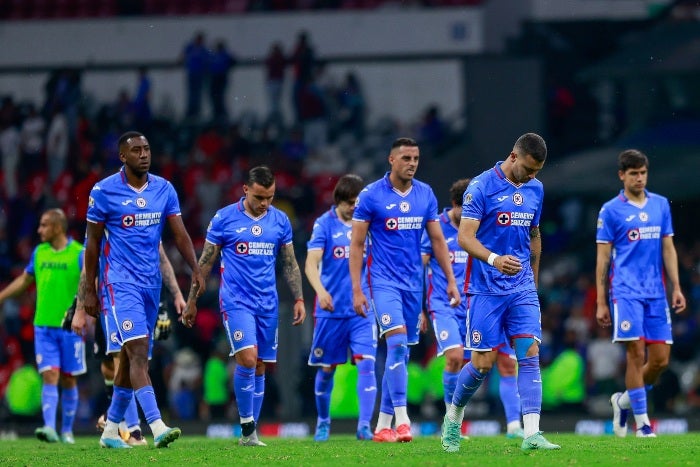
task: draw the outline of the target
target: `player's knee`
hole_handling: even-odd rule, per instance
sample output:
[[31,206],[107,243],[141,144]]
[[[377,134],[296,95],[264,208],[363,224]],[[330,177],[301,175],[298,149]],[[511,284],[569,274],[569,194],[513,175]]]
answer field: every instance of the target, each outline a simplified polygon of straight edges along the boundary
[[458,356],[453,356],[447,355],[445,362],[445,369],[447,372],[454,373],[459,372],[462,366],[464,360]]
[[537,343],[533,337],[520,337],[513,340],[514,344],[514,348],[517,360],[520,360],[538,355],[539,349]]
[[[370,359],[360,358],[362,359],[356,359],[355,363],[359,374],[366,374],[373,373],[375,369],[375,364],[374,360]],[[332,370],[335,371],[335,368]]]
[[74,376],[70,374],[66,373],[61,373],[60,378],[60,384],[62,388],[67,389],[71,389],[77,386],[77,378]]
[[60,374],[58,368],[51,368],[41,373],[43,383],[51,385],[57,385],[59,381]]

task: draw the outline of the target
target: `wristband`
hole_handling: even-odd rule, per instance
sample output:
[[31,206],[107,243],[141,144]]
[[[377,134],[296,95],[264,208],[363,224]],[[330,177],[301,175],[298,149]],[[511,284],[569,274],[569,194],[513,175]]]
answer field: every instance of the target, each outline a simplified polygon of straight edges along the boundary
[[494,262],[495,260],[499,255],[495,253],[492,252],[488,257],[487,262],[490,266],[494,266]]
[[294,300],[296,301],[294,302],[295,304],[299,302],[303,303],[304,301],[304,299],[302,298],[298,298]]

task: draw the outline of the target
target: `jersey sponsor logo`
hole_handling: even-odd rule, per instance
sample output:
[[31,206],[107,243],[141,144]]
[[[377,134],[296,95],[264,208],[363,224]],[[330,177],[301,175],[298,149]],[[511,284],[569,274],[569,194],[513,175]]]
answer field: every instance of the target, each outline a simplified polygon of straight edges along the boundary
[[534,218],[534,214],[526,212],[512,211],[514,212],[498,212],[496,218],[498,225],[505,226],[520,226],[529,227],[531,223]]
[[639,217],[642,222],[647,222],[649,218],[648,214],[645,212],[641,212],[640,214],[639,212]]
[[403,216],[399,217],[387,218],[385,221],[385,230],[422,230],[424,227],[423,220],[423,216]]
[[509,212],[498,212],[496,218],[498,224],[504,226],[510,225],[510,221],[511,221]]
[[465,264],[467,261],[469,256],[467,252],[461,249],[452,251],[451,252],[454,256],[454,260],[453,262],[457,264]]
[[450,263],[454,263],[455,261],[455,255],[453,251],[449,251],[449,255]]
[[633,220],[636,216],[637,215],[633,214],[629,216],[624,220],[628,222],[629,222]]
[[341,232],[337,232],[332,235],[333,240],[334,239],[336,239],[343,235],[343,233]]
[[628,331],[631,329],[631,325],[630,321],[626,320],[623,320],[620,324],[620,329],[623,331]]
[[237,242],[235,245],[235,252],[240,255],[259,255],[270,256],[274,255],[274,248],[275,244],[270,242]]
[[509,197],[507,196],[509,195],[503,195],[505,196],[501,196],[497,198],[498,203],[499,202],[502,202]]
[[132,200],[130,199],[128,199],[126,200],[121,203],[123,206],[127,206],[128,204],[132,203]]
[[334,246],[332,252],[333,250],[333,257],[336,259],[344,259],[349,258],[349,247],[345,246]]
[[313,353],[315,357],[320,358],[323,356],[324,352],[322,348],[316,347],[318,348],[314,348]]
[[519,192],[515,192],[517,193],[514,193],[512,198],[513,202],[516,206],[520,206],[524,203],[524,199],[521,193]]
[[248,243],[246,242],[237,242],[235,245],[235,250],[237,254],[239,254],[244,255],[248,253]]
[[139,197],[136,201],[136,205],[140,208],[142,208],[146,207],[147,203],[145,199],[143,197]]
[[123,330],[128,332],[129,331],[133,329],[133,322],[130,320],[124,320],[121,326]]
[[258,237],[258,236],[262,235],[263,231],[262,227],[260,225],[256,224],[251,227],[251,232],[254,236]]
[[235,330],[233,333],[232,337],[234,341],[239,342],[243,339],[244,335],[243,331],[239,330]]
[[392,320],[390,315],[385,313],[386,314],[382,314],[380,319],[382,324],[385,326],[390,324]]
[[395,203],[391,203],[391,204],[385,206],[387,210],[390,210],[397,206],[396,205]]
[[128,228],[132,227],[134,224],[134,216],[130,214],[128,214],[122,216],[122,226]]
[[449,332],[445,330],[441,330],[439,334],[439,338],[442,342],[443,341],[447,340],[449,336]]
[[68,264],[64,262],[47,261],[43,261],[40,266],[39,269],[59,270],[67,270],[68,268]]
[[396,218],[389,218],[385,220],[385,226],[386,230],[397,230],[398,228],[398,222]]
[[402,201],[399,205],[399,209],[402,213],[406,213],[410,211],[410,203],[409,203],[406,201]]
[[639,229],[632,229],[627,232],[627,237],[629,241],[636,241],[640,240],[641,236],[640,237]]
[[247,227],[241,227],[236,229],[235,228],[235,232],[240,234],[241,233],[245,231],[246,229],[247,231]]
[[134,227],[148,227],[148,226],[160,224],[161,222],[162,212],[143,212],[145,213],[128,214],[122,215],[122,226],[127,228]]
[[477,345],[481,342],[482,338],[482,336],[480,332],[476,330],[471,332],[471,339],[473,344]]

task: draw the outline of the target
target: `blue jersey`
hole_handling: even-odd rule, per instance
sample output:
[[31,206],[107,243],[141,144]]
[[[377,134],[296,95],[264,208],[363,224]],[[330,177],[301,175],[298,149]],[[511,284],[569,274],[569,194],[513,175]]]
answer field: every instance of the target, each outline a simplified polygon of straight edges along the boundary
[[321,250],[323,254],[320,266],[320,276],[321,282],[333,299],[334,311],[330,312],[321,308],[319,304],[315,303],[315,316],[329,318],[346,318],[356,316],[353,306],[351,281],[349,274],[349,249],[351,233],[351,224],[345,222],[338,218],[336,211],[336,205],[332,207],[315,221],[310,239],[307,244],[307,250]]
[[[447,278],[433,254],[429,235],[424,231],[421,242],[421,254],[430,256],[428,279],[427,304],[429,311],[442,310],[454,310],[449,303],[450,299],[446,292],[447,288]],[[450,208],[445,208],[443,212],[439,217],[441,227],[447,244],[451,266],[457,282],[463,281],[466,273],[466,266],[469,255],[458,245],[458,228],[452,223],[448,213]],[[466,314],[466,301],[464,295],[458,309],[463,309]]]
[[363,189],[358,197],[352,220],[369,223],[368,231],[367,280],[371,286],[384,285],[410,291],[422,291],[422,265],[420,249],[421,236],[427,222],[438,222],[437,200],[430,186],[415,179],[407,191],[402,193],[393,187],[387,174],[383,178],[372,183]]
[[500,166],[500,161],[495,167],[482,173],[471,181],[464,194],[463,202],[462,219],[473,219],[480,222],[476,237],[487,249],[499,255],[508,254],[514,256],[521,262],[522,270],[514,276],[504,274],[486,263],[469,257],[465,282],[465,291],[470,294],[504,295],[529,290],[535,290],[534,275],[530,262],[530,229],[539,225],[543,199],[543,185],[537,178],[523,184],[516,184],[507,179]]
[[176,192],[171,183],[159,176],[148,174],[146,184],[140,189],[129,186],[123,168],[119,172],[96,183],[91,192],[88,205],[87,220],[94,223],[103,223],[105,228],[100,255],[100,282],[107,284],[125,282],[151,288],[161,288],[159,246],[165,218],[181,214]]
[[260,305],[266,309],[276,312],[278,301],[275,266],[278,253],[282,245],[292,244],[292,229],[288,216],[282,211],[271,205],[266,213],[258,217],[254,217],[247,213],[244,206],[244,198],[217,211],[209,225],[206,238],[208,242],[221,247],[221,274],[220,299],[222,312],[232,311],[235,302],[244,302],[251,306]]
[[603,205],[598,217],[596,239],[597,243],[612,243],[611,263],[609,271],[611,291],[610,298],[665,298],[666,294],[663,280],[664,274],[662,238],[673,235],[672,221],[669,203],[666,198],[657,194],[646,192],[646,202],[641,206],[629,201],[621,190],[620,194]]

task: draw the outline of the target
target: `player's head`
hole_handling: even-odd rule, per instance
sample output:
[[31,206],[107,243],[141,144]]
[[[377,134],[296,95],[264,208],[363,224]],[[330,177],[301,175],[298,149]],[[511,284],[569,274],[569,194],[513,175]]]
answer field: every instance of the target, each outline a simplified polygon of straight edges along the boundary
[[266,165],[261,165],[252,168],[249,172],[247,180],[243,187],[245,195],[244,205],[249,212],[255,216],[262,216],[269,208],[275,195],[275,179],[271,170]]
[[406,137],[402,137],[396,139],[392,144],[388,160],[391,167],[391,172],[392,176],[397,178],[401,182],[409,182],[414,178],[419,162],[419,151],[418,144],[414,139]]
[[646,186],[648,178],[648,172],[649,162],[647,156],[639,150],[633,149],[628,149],[621,152],[618,157],[618,175],[623,184],[625,191],[634,195],[640,195],[644,190]]
[[52,242],[61,236],[65,236],[68,228],[68,222],[65,214],[61,209],[55,208],[47,210],[43,213],[40,219],[40,223],[37,231],[42,242]]
[[547,148],[544,139],[540,136],[534,133],[526,133],[518,138],[515,143],[512,151],[509,156],[512,166],[511,170],[513,181],[517,183],[526,183],[535,178],[537,174],[542,168],[545,162],[547,155]]
[[338,212],[340,216],[344,221],[348,221],[352,218],[357,198],[364,185],[362,178],[354,174],[346,174],[339,179],[334,189],[333,194],[334,201]]
[[134,131],[128,131],[120,136],[119,141],[119,158],[128,170],[138,177],[146,174],[150,168],[151,160],[151,153],[150,146],[147,139],[142,133]]
[[456,181],[452,184],[449,190],[450,197],[452,208],[451,206],[450,212],[453,220],[458,226],[461,219],[461,215],[464,193],[471,179],[469,178],[464,178]]

